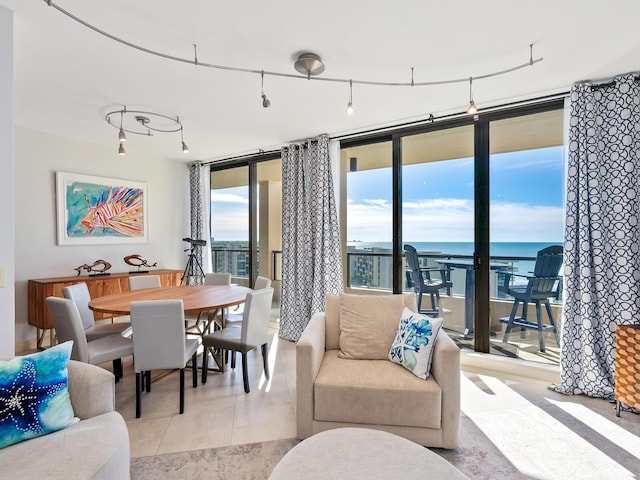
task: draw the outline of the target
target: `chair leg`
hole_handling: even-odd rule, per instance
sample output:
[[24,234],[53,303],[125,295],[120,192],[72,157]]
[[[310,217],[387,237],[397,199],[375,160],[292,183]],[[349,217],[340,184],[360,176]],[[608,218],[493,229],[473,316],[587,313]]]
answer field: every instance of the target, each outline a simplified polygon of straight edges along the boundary
[[242,356],[242,360],[243,380],[245,393],[249,393],[250,391],[248,376],[248,370],[247,353],[243,351]]
[[184,413],[184,396],[185,374],[185,368],[181,368],[180,371],[180,406],[179,413],[182,414]]
[[202,372],[202,376],[201,380],[202,384],[206,384],[207,380],[208,363],[208,359],[209,349],[207,346],[204,346],[203,351]]
[[115,378],[115,383],[118,383],[119,381],[123,376],[123,370],[121,357],[112,361],[113,367],[113,371]]
[[504,343],[508,343],[510,333],[513,326],[513,322],[517,312],[517,308],[520,301],[518,300],[514,300],[514,302],[505,331],[504,338],[503,336],[503,341]]
[[236,365],[236,352],[234,351],[227,351],[228,354],[231,355],[231,368],[234,369],[235,369]]
[[270,377],[268,362],[268,344],[266,343],[261,345],[261,349],[262,353],[263,361],[265,376],[268,380]]
[[[524,301],[523,300],[522,313],[522,318],[523,322],[527,322],[528,308],[528,302]],[[523,327],[522,329],[521,327],[521,333],[520,338],[525,338],[527,333],[527,329]]]
[[145,372],[146,382],[146,391],[148,394],[151,390],[151,371],[149,370]]
[[550,323],[551,324],[553,328],[553,332],[556,340],[556,343],[558,347],[560,346],[560,342],[556,325],[553,316],[551,308],[548,300],[544,302],[548,316]]
[[192,361],[192,384],[193,388],[197,388],[197,352],[192,355],[191,363]]
[[136,372],[136,418],[141,418],[141,394],[143,387],[142,380],[143,372]]
[[545,346],[544,341],[542,321],[541,310],[541,306],[539,301],[535,302],[536,311],[537,327],[538,333],[538,337],[540,349],[541,352],[545,352]]

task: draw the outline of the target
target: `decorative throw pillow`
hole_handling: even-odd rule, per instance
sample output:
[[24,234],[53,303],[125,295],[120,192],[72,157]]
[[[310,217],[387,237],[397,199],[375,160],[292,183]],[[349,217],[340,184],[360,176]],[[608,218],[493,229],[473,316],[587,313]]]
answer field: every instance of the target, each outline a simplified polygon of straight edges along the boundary
[[340,334],[339,341],[340,351],[337,355],[341,358],[368,360],[384,360],[388,358],[389,347],[393,341],[397,328],[397,320],[404,308],[404,295],[357,295],[341,294],[340,299]]
[[443,322],[443,318],[430,318],[404,308],[396,335],[388,355],[388,359],[405,367],[419,378],[426,379],[429,375],[434,345],[439,331]]
[[0,448],[65,428],[74,423],[74,414],[68,393],[67,364],[70,358],[73,342],[69,341],[37,353],[0,362]]

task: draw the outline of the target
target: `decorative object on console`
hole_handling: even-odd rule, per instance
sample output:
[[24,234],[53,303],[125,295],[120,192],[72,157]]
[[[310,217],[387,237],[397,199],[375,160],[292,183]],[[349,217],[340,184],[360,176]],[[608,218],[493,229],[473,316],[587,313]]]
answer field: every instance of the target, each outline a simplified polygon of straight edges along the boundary
[[112,266],[110,263],[102,259],[98,259],[91,265],[87,264],[83,264],[75,268],[77,272],[77,276],[80,276],[82,270],[86,270],[89,274],[89,276],[94,276],[111,275],[107,272]]
[[70,358],[73,342],[66,342],[44,351],[22,357],[18,357],[0,363],[0,448],[53,432],[71,426],[74,421],[74,413],[68,392],[67,373],[67,364]]
[[56,172],[57,220],[58,245],[80,245],[148,243],[148,187],[145,183],[61,172]]
[[138,270],[128,272],[132,274],[141,273],[148,273],[150,270],[141,270],[141,267],[145,267],[152,268],[157,267],[157,262],[150,264],[138,254],[129,255],[124,257],[123,259],[126,264],[133,266],[138,268]]

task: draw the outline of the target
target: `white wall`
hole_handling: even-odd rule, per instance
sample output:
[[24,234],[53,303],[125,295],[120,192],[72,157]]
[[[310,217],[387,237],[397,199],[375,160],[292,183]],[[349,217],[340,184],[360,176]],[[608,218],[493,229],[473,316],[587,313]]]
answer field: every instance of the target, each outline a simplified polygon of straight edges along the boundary
[[[124,263],[123,257],[132,254],[139,254],[151,263],[158,262],[158,267],[182,269],[186,261],[184,237],[189,236],[189,193],[188,166],[184,162],[164,160],[128,149],[125,156],[117,155],[117,144],[109,148],[16,126],[15,134],[15,341],[19,347],[28,340],[35,344],[36,329],[27,324],[27,279],[76,275],[75,267],[85,263],[91,264],[99,258],[112,263],[112,273],[128,271],[131,267]],[[60,171],[145,182],[149,185],[149,230],[150,243],[132,245],[56,246],[55,171]]]
[[14,356],[14,313],[15,309],[14,290],[14,170],[13,133],[13,13],[0,6],[0,87],[0,143],[0,266],[3,270],[4,276],[4,286],[0,288],[0,359]]

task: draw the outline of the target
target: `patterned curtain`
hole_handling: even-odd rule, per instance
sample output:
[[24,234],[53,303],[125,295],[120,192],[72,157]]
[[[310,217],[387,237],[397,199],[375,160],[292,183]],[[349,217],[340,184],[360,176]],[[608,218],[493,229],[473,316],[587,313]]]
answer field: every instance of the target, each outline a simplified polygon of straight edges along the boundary
[[565,238],[565,276],[566,292],[561,342],[561,385],[551,387],[566,394],[583,394],[612,400],[614,385],[615,325],[637,323],[640,316],[640,97],[640,86],[634,76],[630,74],[615,78],[613,82],[600,85],[581,83],[573,86],[571,92]]
[[293,144],[282,148],[282,269],[280,337],[288,340],[297,341],[313,314],[325,310],[325,293],[337,294],[342,291],[342,266],[339,227],[329,151],[329,136],[324,135],[303,144]]
[[190,238],[197,240],[206,240],[207,244],[205,247],[197,246],[193,248],[195,265],[190,269],[184,282],[186,284],[204,284],[204,277],[201,273],[199,266],[202,267],[202,271],[206,273],[211,271],[211,254],[205,255],[203,254],[210,252],[210,239],[208,222],[209,216],[209,202],[205,201],[210,197],[210,188],[205,188],[208,183],[209,167],[203,166],[200,162],[196,162],[189,165],[190,190],[190,209],[191,217],[190,232],[191,230]]

